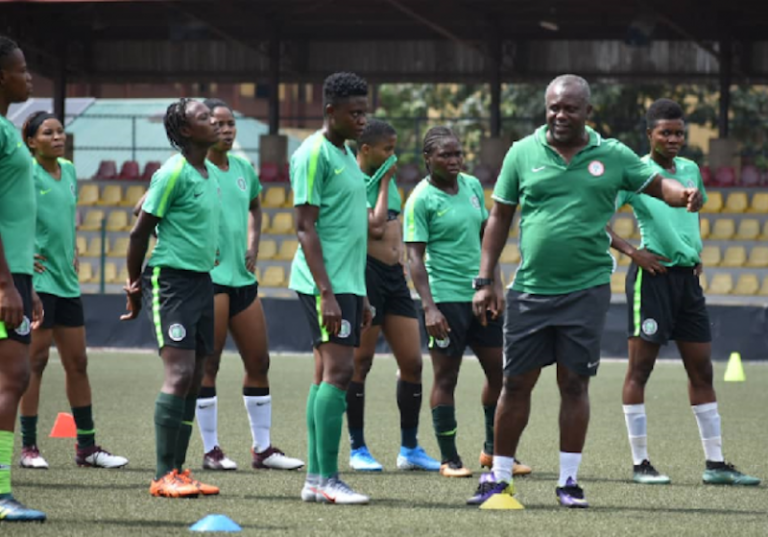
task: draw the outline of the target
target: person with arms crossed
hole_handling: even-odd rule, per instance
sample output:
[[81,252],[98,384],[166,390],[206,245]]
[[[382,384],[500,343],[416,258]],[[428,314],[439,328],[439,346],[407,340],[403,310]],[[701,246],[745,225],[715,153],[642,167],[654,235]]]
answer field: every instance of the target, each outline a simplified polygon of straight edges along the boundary
[[514,494],[511,471],[520,438],[529,418],[531,394],[543,367],[556,363],[560,401],[560,471],[555,493],[561,506],[581,508],[589,506],[577,479],[589,420],[589,379],[597,373],[600,360],[600,343],[611,295],[609,281],[615,264],[609,252],[610,238],[605,228],[613,213],[618,191],[646,192],[670,205],[696,211],[701,207],[701,193],[695,188],[684,188],[678,181],[664,178],[619,141],[603,138],[585,124],[592,110],[589,85],[583,78],[569,74],[555,78],[546,89],[546,124],[512,146],[506,156],[493,196],[494,203],[484,238],[479,277],[481,283],[474,299],[475,314],[485,323],[488,306],[498,301],[491,281],[517,205],[521,206],[520,229],[521,264],[507,293],[504,332],[504,386],[499,400],[495,424],[496,438],[491,479],[479,484],[477,493],[486,499],[496,494]]
[[[617,196],[616,209],[627,203],[632,207],[641,232],[641,246],[637,249],[608,228],[612,238],[611,246],[632,258],[626,285],[628,311],[629,361],[622,394],[624,412],[633,461],[633,482],[647,484],[669,484],[669,477],[658,472],[650,462],[647,446],[647,421],[644,400],[644,392],[661,346],[675,340],[689,379],[688,390],[691,407],[698,426],[705,457],[705,468],[702,479],[705,484],[757,486],[760,479],[742,473],[724,459],[722,450],[721,421],[713,383],[710,322],[705,299],[699,280],[702,245],[699,216],[678,208],[673,208],[646,194],[623,191]],[[675,180],[685,187],[698,188],[707,200],[699,168],[695,163],[678,155],[685,142],[685,123],[683,111],[679,104],[669,99],[659,99],[650,105],[646,117],[651,152],[642,159],[658,173]]]
[[52,114],[41,111],[33,114],[27,119],[22,129],[23,138],[34,158],[33,168],[37,205],[35,245],[35,271],[33,285],[41,300],[46,314],[41,325],[32,331],[30,383],[20,403],[20,421],[22,437],[22,452],[19,465],[24,468],[47,469],[49,464],[40,454],[37,444],[37,425],[42,377],[49,359],[51,345],[54,341],[66,375],[66,389],[77,431],[75,462],[79,466],[102,468],[121,468],[129,462],[127,458],[111,454],[96,444],[90,383],[88,375],[84,314],[77,271],[76,233],[77,177],[74,165],[63,157],[67,135],[59,119]]
[[402,263],[403,255],[402,229],[398,217],[403,203],[395,181],[396,165],[395,149],[397,141],[396,131],[389,123],[376,119],[370,119],[358,141],[357,161],[365,176],[369,209],[369,219],[366,282],[368,298],[374,313],[371,328],[362,333],[360,346],[355,351],[355,371],[347,392],[347,417],[351,448],[350,455],[350,467],[362,471],[382,471],[382,466],[370,453],[364,440],[364,408],[365,380],[371,368],[379,335],[383,332],[398,364],[397,403],[400,411],[401,433],[401,446],[396,462],[398,469],[438,471],[440,463],[428,456],[422,447],[418,445],[417,436],[422,397],[422,362],[419,327],[416,308],[407,284]]
[[366,293],[365,270],[368,229],[368,216],[364,176],[345,140],[358,139],[366,123],[368,86],[365,80],[352,73],[341,72],[330,75],[324,82],[324,127],[306,139],[291,158],[290,175],[294,198],[299,246],[292,264],[289,287],[297,293],[309,323],[315,355],[314,376],[307,402],[308,460],[306,480],[300,495],[303,501],[342,504],[368,504],[369,497],[354,491],[338,477],[338,455],[346,403],[346,392],[354,370],[354,348],[359,346],[361,331],[370,326],[371,314]]
[[[218,142],[219,129],[209,109],[201,102],[181,98],[169,106],[164,117],[164,123],[169,142],[180,153],[170,158],[154,175],[137,220],[131,232],[126,264],[130,276],[126,287],[128,312],[120,318],[131,321],[140,313],[142,295],[149,306],[149,314],[154,326],[160,355],[164,365],[164,382],[155,404],[156,474],[149,491],[152,496],[175,498],[219,494],[219,488],[201,483],[193,478],[189,470],[183,470],[195,415],[197,396],[203,375],[205,358],[213,353],[214,323],[213,285],[209,274],[216,262],[220,205],[220,192],[215,166],[205,159],[209,148]],[[157,243],[142,274],[142,268],[152,231],[157,232]]]
[[214,352],[206,359],[204,376],[198,397],[196,414],[204,447],[203,468],[213,470],[235,470],[238,466],[222,452],[218,440],[216,380],[228,331],[233,335],[245,369],[242,392],[252,434],[252,467],[256,469],[266,468],[292,470],[304,466],[302,461],[288,457],[271,443],[272,408],[268,372],[270,364],[266,323],[262,306],[258,296],[258,284],[254,274],[258,254],[262,215],[259,197],[261,185],[251,163],[244,158],[231,153],[237,132],[236,121],[231,109],[223,100],[207,99],[204,103],[210,110],[219,128],[219,141],[208,150],[208,160],[217,167],[223,210],[220,218],[218,246],[220,253],[218,263],[211,273],[214,291]]

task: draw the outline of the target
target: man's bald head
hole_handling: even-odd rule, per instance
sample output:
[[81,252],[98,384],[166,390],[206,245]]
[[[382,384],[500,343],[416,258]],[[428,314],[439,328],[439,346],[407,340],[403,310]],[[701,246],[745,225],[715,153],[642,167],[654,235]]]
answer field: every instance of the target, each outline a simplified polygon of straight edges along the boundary
[[583,78],[575,75],[567,74],[556,77],[548,86],[545,97],[547,114],[548,136],[550,143],[563,146],[570,146],[582,144],[586,138],[585,129],[586,120],[592,111],[590,86]]

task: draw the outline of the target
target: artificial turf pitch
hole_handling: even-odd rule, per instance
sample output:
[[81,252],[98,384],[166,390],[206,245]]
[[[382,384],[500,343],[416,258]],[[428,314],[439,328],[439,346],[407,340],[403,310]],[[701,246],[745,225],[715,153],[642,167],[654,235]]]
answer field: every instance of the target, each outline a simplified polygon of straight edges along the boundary
[[[396,363],[385,356],[375,362],[366,390],[367,442],[372,453],[386,466],[381,474],[352,473],[347,467],[348,445],[345,431],[340,456],[343,478],[356,489],[373,497],[371,506],[334,506],[302,503],[299,498],[303,473],[250,470],[250,434],[241,396],[242,366],[234,354],[224,357],[218,383],[220,441],[226,453],[241,466],[236,472],[220,473],[200,471],[202,448],[197,428],[193,433],[187,464],[204,481],[221,486],[221,496],[186,500],[150,498],[148,488],[154,467],[153,403],[161,383],[162,367],[155,353],[90,353],[90,368],[98,444],[131,460],[128,467],[118,470],[80,469],[73,464],[74,440],[47,438],[58,412],[68,412],[62,367],[53,359],[45,375],[39,422],[39,444],[51,467],[50,471],[13,469],[14,494],[25,503],[48,512],[48,522],[43,525],[0,524],[1,535],[183,535],[194,522],[211,513],[225,514],[242,526],[244,535],[505,535],[756,535],[768,535],[768,496],[764,485],[754,488],[702,486],[703,456],[695,421],[688,404],[685,375],[681,363],[658,363],[646,395],[649,423],[649,448],[653,463],[673,479],[669,487],[631,484],[631,463],[620,399],[625,363],[603,363],[591,387],[592,419],[579,478],[592,507],[582,511],[565,510],[556,504],[554,491],[558,469],[558,397],[552,367],[543,374],[534,395],[532,415],[517,456],[535,469],[531,477],[516,480],[517,498],[527,507],[524,511],[481,511],[463,504],[475,489],[479,472],[477,457],[483,440],[483,415],[479,400],[483,376],[477,362],[465,360],[457,391],[458,447],[466,465],[476,472],[472,479],[447,479],[434,474],[396,471],[395,461],[399,444],[399,416],[395,400]],[[716,386],[723,420],[725,457],[747,472],[768,479],[768,426],[768,366],[746,364],[746,383],[723,383],[724,363],[716,364]],[[273,401],[273,443],[291,455],[306,459],[304,408],[312,370],[310,356],[273,356],[271,374]],[[427,393],[432,380],[429,359],[424,365],[425,391],[419,439],[430,455],[439,456],[432,431]]]

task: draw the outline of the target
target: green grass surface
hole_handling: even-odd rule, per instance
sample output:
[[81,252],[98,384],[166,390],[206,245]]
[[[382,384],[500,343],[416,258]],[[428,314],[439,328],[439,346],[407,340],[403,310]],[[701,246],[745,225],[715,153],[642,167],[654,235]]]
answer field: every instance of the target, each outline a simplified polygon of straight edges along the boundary
[[[45,510],[50,518],[45,525],[0,525],[1,535],[188,535],[188,526],[208,514],[224,513],[243,526],[244,534],[285,535],[599,535],[765,535],[768,531],[768,496],[764,486],[750,489],[702,486],[703,457],[695,421],[687,402],[685,374],[679,362],[658,364],[645,400],[649,414],[649,446],[654,463],[674,480],[671,486],[643,486],[630,483],[631,464],[620,400],[624,363],[604,363],[592,386],[592,418],[580,478],[592,507],[584,512],[558,508],[554,493],[558,468],[557,393],[552,369],[545,372],[534,395],[532,415],[518,457],[535,468],[532,477],[516,480],[519,500],[527,507],[525,511],[487,512],[465,506],[463,501],[475,491],[476,479],[450,480],[434,474],[397,472],[395,462],[399,441],[399,417],[395,400],[395,361],[384,357],[375,362],[367,390],[367,441],[372,452],[386,467],[380,475],[353,474],[347,471],[348,446],[345,432],[340,453],[345,479],[355,488],[372,496],[370,507],[352,507],[305,504],[299,500],[303,474],[249,469],[250,434],[240,391],[241,365],[235,356],[225,357],[218,383],[220,440],[227,454],[239,463],[241,470],[225,474],[199,471],[202,449],[198,431],[194,431],[187,462],[200,478],[222,487],[222,496],[189,500],[152,499],[147,492],[154,466],[153,410],[163,371],[155,354],[92,354],[90,367],[98,441],[107,449],[130,458],[129,467],[113,471],[75,468],[73,440],[47,438],[57,413],[68,411],[61,364],[52,362],[45,376],[40,421],[40,448],[52,467],[47,471],[13,469],[15,495],[31,506]],[[746,365],[747,383],[722,383],[724,363],[716,366],[726,457],[754,475],[768,477],[766,410],[768,406],[768,366]],[[271,376],[274,405],[273,442],[288,453],[306,458],[304,407],[312,369],[309,357],[275,356]],[[467,360],[457,390],[458,443],[465,462],[479,475],[477,456],[483,440],[483,416],[479,400],[482,376],[478,363]],[[438,453],[426,400],[421,417],[421,442],[433,457]],[[431,379],[431,366],[425,362],[425,379]]]

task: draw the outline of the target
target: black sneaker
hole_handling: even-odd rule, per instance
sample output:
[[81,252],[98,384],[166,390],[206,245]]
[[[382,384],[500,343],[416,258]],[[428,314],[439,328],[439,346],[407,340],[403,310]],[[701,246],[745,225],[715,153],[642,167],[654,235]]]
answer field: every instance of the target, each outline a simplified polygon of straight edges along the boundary
[[650,461],[646,459],[641,464],[633,466],[633,482],[641,484],[670,484],[670,479],[668,476],[661,474],[654,468]]

